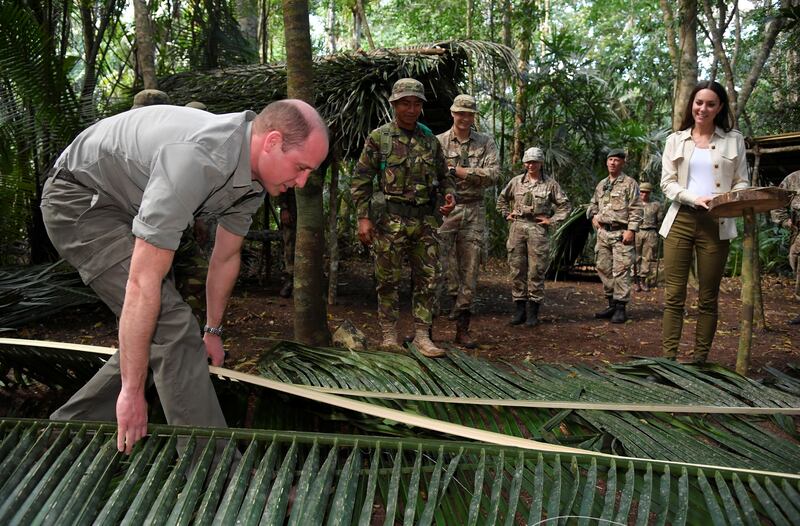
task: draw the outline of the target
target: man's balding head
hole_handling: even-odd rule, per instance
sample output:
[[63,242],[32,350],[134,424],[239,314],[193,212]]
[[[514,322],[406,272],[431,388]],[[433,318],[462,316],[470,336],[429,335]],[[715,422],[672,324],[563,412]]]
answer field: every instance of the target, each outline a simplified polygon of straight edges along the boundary
[[285,152],[302,145],[313,131],[317,130],[328,138],[328,130],[327,126],[315,108],[303,101],[296,99],[286,99],[271,103],[263,109],[253,122],[253,132],[260,135],[275,131],[280,132],[283,138],[282,149]]
[[327,127],[318,112],[311,106],[300,100],[287,99],[269,104],[253,121],[251,133],[251,168],[254,179],[258,179],[269,193],[274,196],[293,187],[303,187],[312,171],[318,168],[328,153],[329,140]]

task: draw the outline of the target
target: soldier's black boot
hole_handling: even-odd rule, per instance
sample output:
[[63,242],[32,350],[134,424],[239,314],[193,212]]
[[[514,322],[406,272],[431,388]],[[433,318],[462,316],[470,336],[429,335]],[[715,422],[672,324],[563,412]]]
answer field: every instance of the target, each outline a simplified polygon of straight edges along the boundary
[[526,323],[525,323],[527,327],[533,327],[539,324],[540,320],[538,319],[538,315],[540,303],[532,300],[527,301],[527,314]]
[[626,322],[628,318],[626,312],[626,302],[618,301],[614,312],[611,318],[611,323],[620,324]]
[[616,301],[612,297],[608,297],[608,307],[600,312],[596,312],[593,316],[597,319],[607,319],[611,318],[614,314],[616,310]]
[[473,349],[477,348],[477,344],[471,336],[469,327],[470,325],[471,315],[470,311],[460,311],[457,318],[456,325],[456,330],[455,343],[463,346],[468,349]]
[[280,292],[279,290],[279,295],[283,298],[288,298],[292,296],[293,286],[293,277],[289,277],[285,280]]
[[525,321],[526,317],[526,300],[515,300],[515,309],[516,309],[511,321],[511,325],[517,325],[521,324]]

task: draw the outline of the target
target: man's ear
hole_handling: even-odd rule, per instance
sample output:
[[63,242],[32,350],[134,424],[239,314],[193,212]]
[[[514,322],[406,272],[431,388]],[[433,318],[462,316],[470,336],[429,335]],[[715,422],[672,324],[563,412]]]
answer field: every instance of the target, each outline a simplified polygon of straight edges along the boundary
[[282,145],[282,132],[275,130],[268,132],[263,143],[263,150],[267,153],[271,152],[276,147],[280,148]]

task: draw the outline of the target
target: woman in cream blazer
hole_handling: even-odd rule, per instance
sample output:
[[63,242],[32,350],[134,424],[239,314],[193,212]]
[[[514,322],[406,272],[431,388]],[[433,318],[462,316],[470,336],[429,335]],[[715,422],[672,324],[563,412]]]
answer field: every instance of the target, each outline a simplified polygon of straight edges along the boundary
[[692,261],[696,255],[699,286],[697,325],[692,361],[703,363],[710,350],[717,324],[719,287],[727,258],[730,240],[737,235],[735,220],[731,218],[715,218],[708,213],[708,202],[716,195],[749,187],[744,139],[741,133],[731,129],[727,94],[721,85],[712,81],[704,81],[697,85],[690,96],[680,130],[668,136],[662,158],[661,188],[667,198],[673,201],[658,232],[664,237],[665,301],[662,325],[662,352],[667,357],[675,360],[681,338],[687,282]]

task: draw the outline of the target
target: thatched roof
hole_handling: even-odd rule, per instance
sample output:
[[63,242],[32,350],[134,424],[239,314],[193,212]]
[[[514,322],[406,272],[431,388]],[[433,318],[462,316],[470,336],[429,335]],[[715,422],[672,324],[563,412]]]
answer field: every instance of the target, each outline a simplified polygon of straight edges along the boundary
[[[513,51],[499,44],[471,41],[453,41],[419,48],[342,53],[315,59],[316,106],[328,123],[344,157],[357,157],[368,132],[391,119],[391,110],[388,100],[392,85],[398,78],[415,77],[426,86],[427,101],[421,121],[438,133],[450,127],[449,107],[463,85],[470,62],[486,67],[494,64],[503,71],[513,70],[515,59]],[[242,66],[220,70],[186,72],[159,79],[159,87],[168,93],[173,103],[182,105],[194,100],[203,102],[211,112],[222,113],[250,109],[258,111],[270,102],[286,97],[286,64]]]

